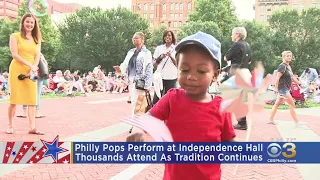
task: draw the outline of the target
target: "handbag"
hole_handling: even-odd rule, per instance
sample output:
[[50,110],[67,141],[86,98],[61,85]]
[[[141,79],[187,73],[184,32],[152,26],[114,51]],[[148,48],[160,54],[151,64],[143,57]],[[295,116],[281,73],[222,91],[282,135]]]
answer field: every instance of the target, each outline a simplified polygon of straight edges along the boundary
[[[140,112],[141,113],[147,113],[153,106],[152,100],[151,97],[149,90],[143,90],[145,91],[145,95],[139,95],[139,98],[138,96],[136,104],[135,108],[134,113],[135,114]],[[146,107],[144,107],[145,103],[144,97],[145,98],[146,98],[147,103]],[[129,131],[129,133],[132,133],[133,127],[134,126],[132,126]],[[142,109],[145,108],[144,110]]]
[[145,90],[144,86],[145,88],[145,80],[141,79],[137,79],[136,81],[135,79],[135,88],[141,90]]
[[49,77],[49,72],[48,65],[47,61],[43,58],[40,58],[39,65],[38,64],[39,70],[39,75],[41,78],[48,79]]

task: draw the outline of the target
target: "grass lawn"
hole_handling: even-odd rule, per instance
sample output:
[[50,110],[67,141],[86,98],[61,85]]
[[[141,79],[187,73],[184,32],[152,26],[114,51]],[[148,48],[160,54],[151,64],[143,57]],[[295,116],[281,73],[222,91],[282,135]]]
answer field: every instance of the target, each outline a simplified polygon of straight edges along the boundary
[[[43,95],[42,94],[41,99],[54,98],[59,98],[66,97],[66,94],[62,93],[61,94],[49,93],[50,94]],[[9,100],[7,99],[0,99],[0,102],[6,102]],[[82,95],[79,93],[75,93],[74,91],[73,95],[78,96]]]
[[[320,106],[319,102],[318,104],[308,101],[307,102],[307,107],[303,107],[299,105],[296,106],[296,108],[307,108],[316,107],[320,107]],[[277,109],[284,110],[290,109],[289,108],[289,106],[287,105],[282,105]],[[272,109],[273,105],[265,105],[265,109]]]

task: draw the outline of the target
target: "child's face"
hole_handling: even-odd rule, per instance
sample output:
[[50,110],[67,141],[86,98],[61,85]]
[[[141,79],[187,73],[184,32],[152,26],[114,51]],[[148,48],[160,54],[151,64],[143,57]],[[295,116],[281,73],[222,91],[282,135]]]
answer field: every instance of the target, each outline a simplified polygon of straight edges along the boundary
[[214,68],[215,70],[214,64],[212,61],[212,57],[205,53],[194,50],[190,50],[188,51],[182,52],[179,57],[179,61],[178,68],[179,71],[178,76],[178,81],[182,88],[185,90],[187,94],[194,95],[199,95],[207,92],[207,90],[213,80],[215,76]]

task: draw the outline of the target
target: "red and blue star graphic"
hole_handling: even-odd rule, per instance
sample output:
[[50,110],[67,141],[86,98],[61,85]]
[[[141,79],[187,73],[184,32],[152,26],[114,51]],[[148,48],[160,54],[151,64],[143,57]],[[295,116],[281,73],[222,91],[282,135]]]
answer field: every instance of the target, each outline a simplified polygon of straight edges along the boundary
[[46,148],[46,150],[43,156],[44,157],[46,157],[51,156],[56,163],[57,161],[59,152],[60,153],[62,153],[68,151],[67,149],[60,147],[59,146],[59,141],[58,143],[59,138],[58,134],[56,137],[51,143],[43,140],[41,138],[41,141],[44,145]]

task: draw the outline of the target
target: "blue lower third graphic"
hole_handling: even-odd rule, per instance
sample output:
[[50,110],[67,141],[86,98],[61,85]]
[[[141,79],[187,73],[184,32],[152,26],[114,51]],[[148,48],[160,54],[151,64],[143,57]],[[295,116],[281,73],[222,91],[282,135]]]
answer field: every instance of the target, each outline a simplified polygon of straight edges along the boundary
[[92,163],[103,163],[108,164],[112,163],[139,164],[145,163],[156,164],[173,164],[177,163],[182,164],[218,164],[222,163],[243,164],[262,164],[285,163],[320,163],[320,156],[316,153],[320,151],[320,142],[303,142],[277,143],[257,142],[235,143],[168,143],[170,142],[160,143],[151,142],[145,143],[106,142],[74,142],[72,146],[73,152],[72,150],[73,163],[81,164]]

